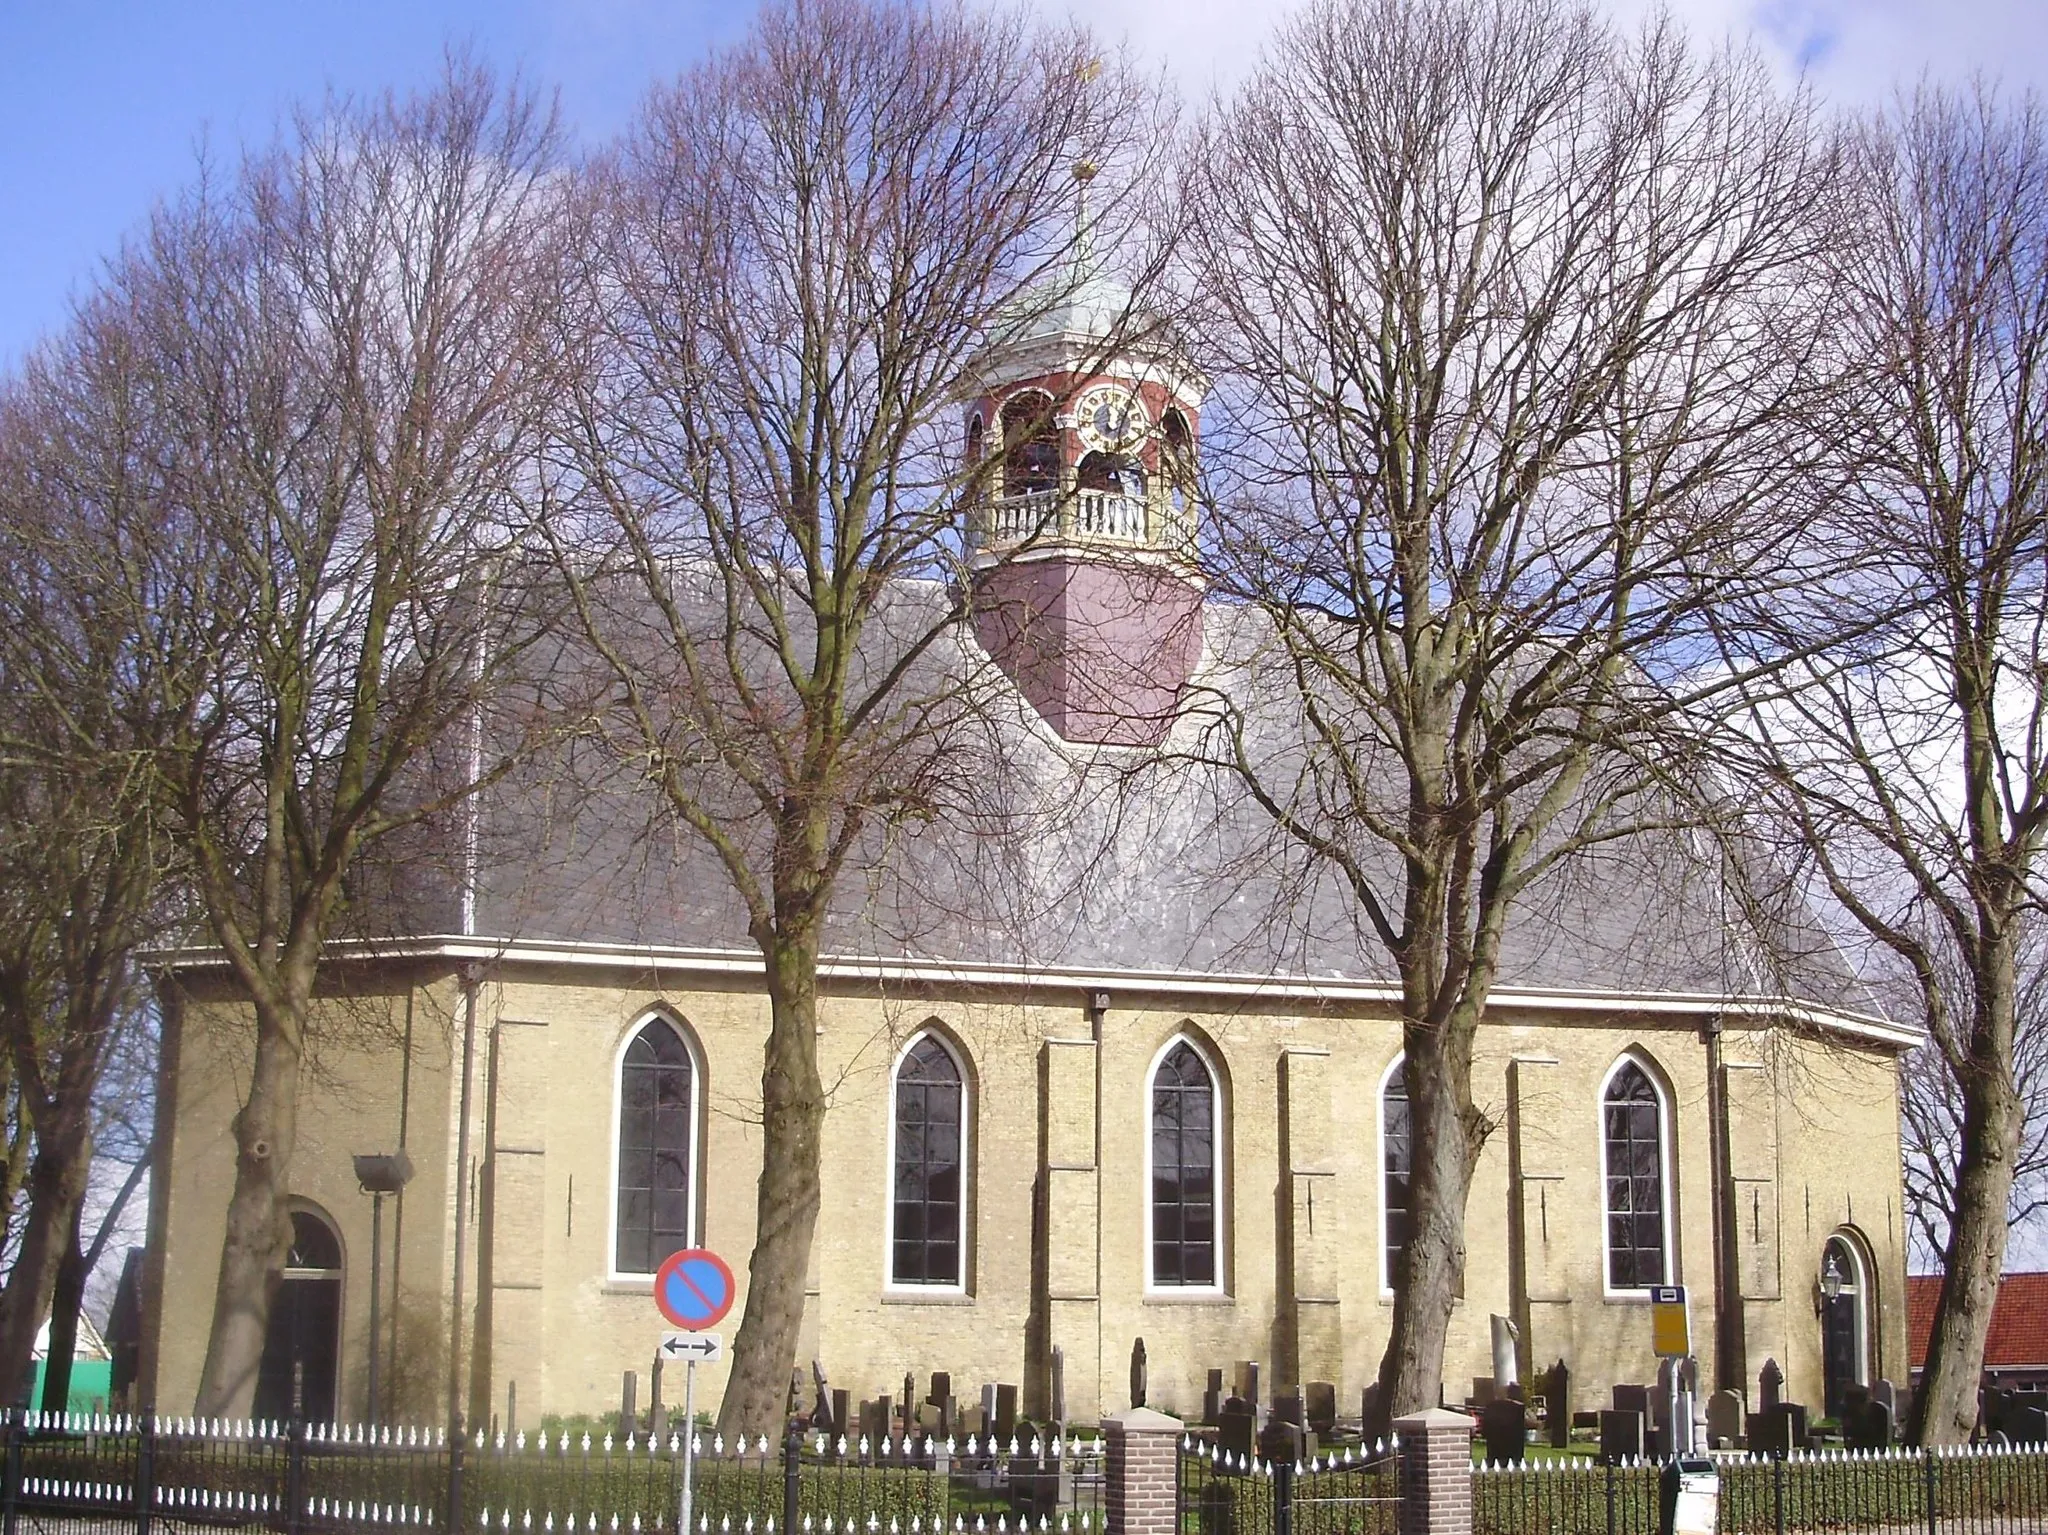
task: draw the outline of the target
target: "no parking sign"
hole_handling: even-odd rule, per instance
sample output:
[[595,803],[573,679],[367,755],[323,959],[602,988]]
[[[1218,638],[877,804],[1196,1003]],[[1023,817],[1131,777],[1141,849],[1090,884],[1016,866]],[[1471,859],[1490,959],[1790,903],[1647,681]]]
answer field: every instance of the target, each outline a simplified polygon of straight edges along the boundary
[[665,1260],[656,1272],[653,1299],[664,1318],[678,1328],[694,1332],[710,1329],[728,1314],[734,1301],[735,1285],[732,1271],[722,1258],[707,1249],[682,1249]]

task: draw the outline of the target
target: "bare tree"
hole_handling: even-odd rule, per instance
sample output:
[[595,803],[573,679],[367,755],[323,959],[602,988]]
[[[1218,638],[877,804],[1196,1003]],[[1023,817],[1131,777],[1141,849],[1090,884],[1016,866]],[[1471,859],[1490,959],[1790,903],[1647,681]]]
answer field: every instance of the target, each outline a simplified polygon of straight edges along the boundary
[[[1474,1165],[1493,1124],[1472,1097],[1472,1054],[1511,914],[1548,875],[1589,848],[1684,819],[1670,785],[1689,759],[1670,728],[1687,704],[1704,606],[1727,583],[1777,574],[1787,518],[1771,501],[1797,469],[1784,447],[1812,319],[1799,276],[1817,238],[1804,210],[1830,172],[1804,100],[1780,97],[1755,59],[1697,53],[1665,23],[1625,41],[1569,0],[1320,0],[1285,27],[1267,60],[1196,150],[1188,231],[1197,338],[1211,346],[1210,460],[1219,479],[1219,583],[1257,608],[1269,634],[1252,706],[1222,702],[1210,749],[1232,764],[1295,855],[1338,880],[1399,977],[1411,1110],[1410,1232],[1400,1258],[1378,1402],[1389,1416],[1437,1402],[1448,1322],[1463,1279],[1465,1210]],[[1292,717],[1293,751],[1252,749],[1260,708]]]
[[52,1347],[68,1352],[83,1273],[77,1239],[96,1148],[102,1080],[142,1002],[137,951],[169,932],[177,917],[165,885],[174,860],[156,805],[158,754],[180,723],[156,663],[189,666],[194,660],[176,596],[167,593],[147,641],[136,630],[122,593],[126,575],[164,575],[154,522],[163,486],[160,456],[145,401],[152,387],[126,311],[110,301],[88,303],[65,334],[42,350],[0,397],[0,903],[0,1031],[23,1125],[34,1134],[24,1224],[0,1300],[0,1400],[20,1398],[38,1328],[55,1310]]
[[[1931,1037],[1904,1060],[1901,1083],[1904,1196],[1915,1260],[1937,1270],[1956,1217],[1965,1110],[1961,1079],[1950,1064],[1959,1052],[1957,1041],[1935,1041],[1933,1029],[1955,1021],[1952,1015],[1939,1021],[1920,1018]],[[2007,1215],[2010,1228],[2022,1231],[2048,1209],[2048,955],[2035,922],[2026,923],[2015,990],[2014,1080],[2022,1105],[2024,1128],[2017,1147]],[[1918,986],[1907,977],[1897,988],[1899,1015],[1916,1018],[1922,999]],[[1950,974],[1951,989],[1968,981]]]
[[[436,90],[412,99],[337,105],[299,121],[285,142],[160,216],[115,277],[165,384],[155,402],[171,469],[164,520],[184,531],[197,627],[214,638],[197,673],[177,678],[191,706],[162,760],[166,820],[189,864],[193,900],[254,1018],[246,1095],[234,1122],[235,1175],[197,1410],[223,1416],[250,1411],[272,1298],[286,1250],[298,1089],[322,947],[348,913],[349,881],[363,850],[458,803],[497,768],[470,761],[465,724],[521,656],[504,612],[516,604],[516,518],[545,407],[541,312],[559,205],[553,115],[528,92],[456,64]],[[153,594],[128,588],[130,624],[154,633]]]
[[1730,645],[1810,648],[1836,630],[1827,648],[1781,693],[1759,700],[1748,724],[1765,755],[1764,774],[1816,875],[1908,983],[1955,1096],[1956,1151],[1942,1249],[1944,1279],[1913,1426],[1923,1444],[1967,1440],[1976,1425],[1978,1387],[2027,1123],[2019,1073],[2022,959],[2040,894],[2039,852],[2048,817],[2048,478],[2048,124],[2034,98],[2007,101],[1980,85],[1959,93],[1928,87],[1861,125],[1828,248],[1839,286],[1836,343],[1853,371],[1817,433],[1833,451],[1827,533],[1859,557],[1852,571],[1770,622],[1757,618]]
[[1008,14],[886,0],[789,0],[762,13],[747,40],[656,95],[593,187],[595,239],[581,306],[565,304],[570,339],[595,338],[571,363],[577,421],[563,452],[571,516],[554,522],[587,638],[615,686],[607,728],[679,828],[713,853],[742,909],[746,937],[762,952],[771,1018],[762,1071],[763,1163],[747,1296],[719,1421],[724,1431],[771,1432],[785,1408],[816,1216],[825,1094],[817,1063],[818,964],[835,893],[849,869],[869,868],[892,829],[941,813],[972,769],[973,682],[952,639],[967,608],[961,524],[978,476],[961,468],[956,421],[980,347],[1020,334],[1070,299],[1089,274],[1074,165],[1095,171],[1096,228],[1128,223],[1152,147],[1147,89],[1122,68],[1102,68],[1086,35]]

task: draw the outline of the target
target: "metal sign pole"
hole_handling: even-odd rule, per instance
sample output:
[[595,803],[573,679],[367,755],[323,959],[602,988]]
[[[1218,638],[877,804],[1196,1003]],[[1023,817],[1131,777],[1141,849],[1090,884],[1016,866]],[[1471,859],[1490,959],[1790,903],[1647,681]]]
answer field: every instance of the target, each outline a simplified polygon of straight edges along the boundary
[[685,1360],[685,1386],[683,1408],[683,1458],[679,1516],[679,1535],[688,1535],[692,1528],[694,1448],[694,1377],[697,1360],[692,1356]]

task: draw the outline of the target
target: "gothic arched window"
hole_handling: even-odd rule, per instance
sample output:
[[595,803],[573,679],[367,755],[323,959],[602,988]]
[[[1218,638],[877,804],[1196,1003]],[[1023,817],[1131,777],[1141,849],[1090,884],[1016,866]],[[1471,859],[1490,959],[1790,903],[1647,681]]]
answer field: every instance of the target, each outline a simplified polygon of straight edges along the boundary
[[1155,1067],[1150,1087],[1150,1281],[1158,1287],[1215,1287],[1219,1281],[1217,1262],[1217,1162],[1218,1129],[1216,1081],[1208,1063],[1190,1042],[1181,1039],[1166,1052]]
[[967,1131],[965,1082],[959,1062],[936,1034],[923,1033],[899,1059],[895,1075],[893,1111],[890,1283],[898,1285],[958,1287],[962,1284],[966,1138]]
[[689,1048],[677,1028],[665,1017],[649,1019],[627,1043],[618,1070],[618,1124],[613,1270],[620,1275],[651,1275],[670,1254],[691,1245],[693,1204],[692,1178],[696,1129],[696,1076]]
[[1391,1289],[1398,1274],[1399,1260],[1407,1242],[1409,1231],[1412,1120],[1404,1056],[1387,1071],[1381,1094],[1383,1261],[1383,1287]]
[[1663,1098],[1648,1072],[1634,1059],[1626,1059],[1610,1074],[1603,1094],[1602,1111],[1608,1289],[1628,1290],[1669,1283],[1667,1239],[1668,1202],[1665,1172],[1665,1118]]

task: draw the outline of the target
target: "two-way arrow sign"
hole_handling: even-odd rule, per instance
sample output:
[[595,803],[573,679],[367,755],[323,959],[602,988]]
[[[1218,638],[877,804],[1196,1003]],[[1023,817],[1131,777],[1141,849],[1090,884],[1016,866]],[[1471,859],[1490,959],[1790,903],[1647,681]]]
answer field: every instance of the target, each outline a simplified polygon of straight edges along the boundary
[[722,1357],[723,1345],[721,1334],[709,1332],[697,1333],[665,1332],[658,1351],[663,1359],[682,1359],[692,1362],[709,1362]]

